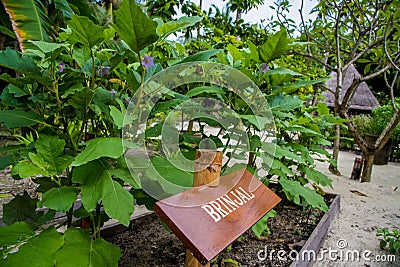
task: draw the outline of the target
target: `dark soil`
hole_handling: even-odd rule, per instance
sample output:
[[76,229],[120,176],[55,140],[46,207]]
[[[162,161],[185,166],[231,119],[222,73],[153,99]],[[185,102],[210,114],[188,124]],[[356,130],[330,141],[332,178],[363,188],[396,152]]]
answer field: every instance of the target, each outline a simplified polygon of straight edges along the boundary
[[[274,209],[278,214],[277,216],[268,220],[268,224],[271,231],[271,235],[258,239],[250,229],[246,232],[228,248],[221,252],[217,258],[212,261],[211,267],[224,266],[238,266],[229,264],[229,260],[233,260],[237,262],[242,266],[290,266],[292,260],[288,256],[286,260],[278,258],[277,254],[279,250],[285,250],[287,256],[292,249],[300,251],[305,242],[308,238],[324,213],[317,210],[306,210],[287,201],[283,200]],[[185,249],[181,242],[171,233],[164,228],[159,218],[154,213],[137,219],[133,220],[129,228],[119,226],[104,230],[101,235],[107,240],[120,247],[123,254],[119,262],[119,266],[149,267],[150,266],[171,267],[184,266],[185,256]],[[264,259],[263,260],[265,248],[269,254],[274,249],[273,257]],[[261,261],[257,255],[261,256]]]

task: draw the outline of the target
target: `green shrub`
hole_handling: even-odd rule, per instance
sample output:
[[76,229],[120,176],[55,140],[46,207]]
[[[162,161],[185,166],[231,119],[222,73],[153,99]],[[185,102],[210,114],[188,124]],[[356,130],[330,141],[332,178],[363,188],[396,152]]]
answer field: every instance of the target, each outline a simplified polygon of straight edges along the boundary
[[400,251],[400,233],[399,229],[394,229],[391,231],[385,228],[379,228],[377,231],[377,236],[383,236],[383,238],[380,242],[380,245],[381,249],[385,249],[388,246],[391,253],[395,253],[396,251]]

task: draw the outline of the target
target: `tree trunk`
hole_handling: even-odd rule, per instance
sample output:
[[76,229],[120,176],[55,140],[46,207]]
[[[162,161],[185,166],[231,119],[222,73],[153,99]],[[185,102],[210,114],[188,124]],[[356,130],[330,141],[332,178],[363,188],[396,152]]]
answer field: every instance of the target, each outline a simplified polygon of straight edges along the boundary
[[[202,24],[198,23],[197,30],[197,40],[200,40],[201,38],[201,25]],[[202,11],[202,6],[203,2],[204,1],[200,0],[199,5],[200,11]]]
[[[335,161],[338,162],[338,158],[340,147],[340,125],[335,125],[335,137],[334,141],[333,152],[332,156]],[[341,174],[337,167],[335,166],[331,163],[329,167],[329,171],[334,174],[340,176],[341,176]]]
[[374,153],[366,153],[368,154],[363,153],[364,163],[362,174],[360,181],[363,182],[370,182],[371,180],[372,169],[373,165],[374,157]]
[[236,15],[236,21],[239,21],[242,17],[242,11],[238,9]]

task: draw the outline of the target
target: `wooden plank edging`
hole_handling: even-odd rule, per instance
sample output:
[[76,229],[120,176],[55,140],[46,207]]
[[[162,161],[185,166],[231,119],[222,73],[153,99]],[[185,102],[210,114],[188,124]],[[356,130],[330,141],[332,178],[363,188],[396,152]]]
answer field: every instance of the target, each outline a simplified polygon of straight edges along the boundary
[[[318,254],[323,242],[325,239],[332,221],[338,213],[340,209],[340,195],[332,194],[326,194],[329,195],[333,195],[334,197],[327,213],[325,213],[311,234],[302,248],[298,254],[299,256],[297,260],[292,263],[290,267],[311,267],[313,264],[316,257],[318,257]],[[307,251],[315,251],[315,257],[311,257],[311,260],[309,257],[310,254],[304,252]],[[302,255],[309,255],[303,259]]]

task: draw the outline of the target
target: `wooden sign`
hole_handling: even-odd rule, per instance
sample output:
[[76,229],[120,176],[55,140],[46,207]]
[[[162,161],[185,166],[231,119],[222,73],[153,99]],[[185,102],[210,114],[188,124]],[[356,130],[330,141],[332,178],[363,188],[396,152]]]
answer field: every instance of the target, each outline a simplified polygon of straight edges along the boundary
[[202,264],[206,264],[253,225],[282,200],[260,181],[249,172],[244,169],[222,177],[220,177],[220,182],[217,187],[213,187],[206,185],[195,187],[181,193],[155,203],[154,209],[155,213],[160,217],[185,246]]

